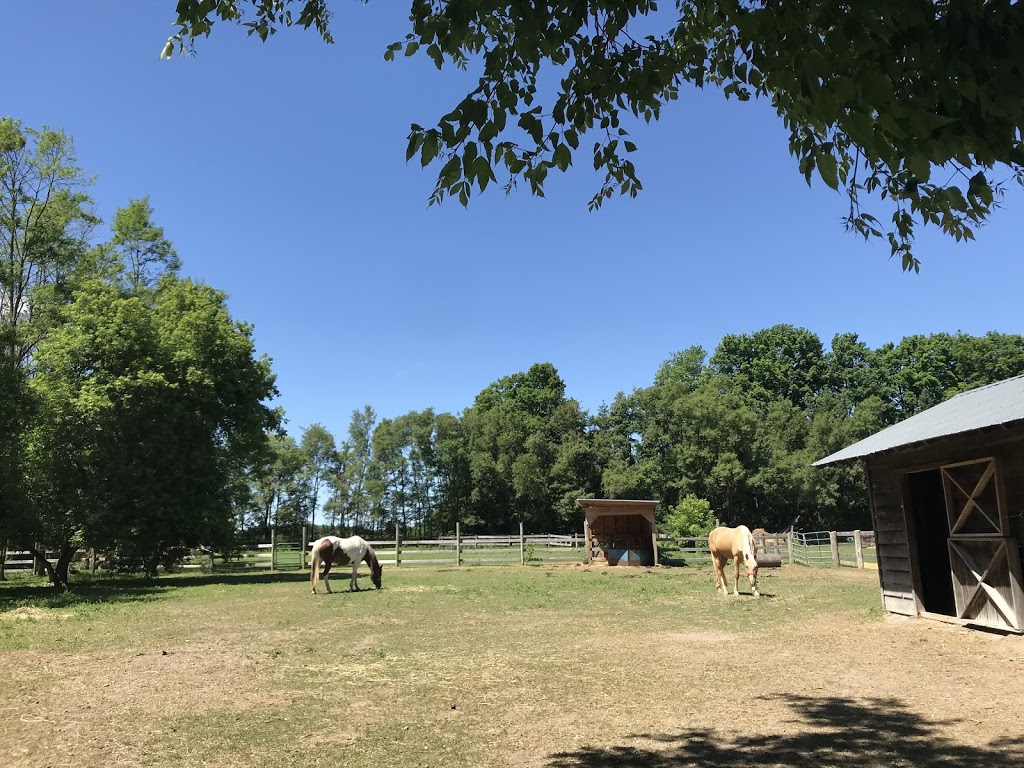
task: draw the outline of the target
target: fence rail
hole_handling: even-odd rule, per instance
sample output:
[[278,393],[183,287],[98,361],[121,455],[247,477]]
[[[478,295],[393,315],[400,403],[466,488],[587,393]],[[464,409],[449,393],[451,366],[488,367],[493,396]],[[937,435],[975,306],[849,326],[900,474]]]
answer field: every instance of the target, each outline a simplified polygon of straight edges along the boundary
[[[845,531],[789,532],[773,534],[755,535],[755,545],[758,551],[781,556],[785,562],[810,566],[877,568],[877,555],[873,531],[859,531]],[[675,538],[659,536],[659,560],[665,564],[682,563],[691,564],[712,562],[707,537]]]
[[[469,565],[585,562],[585,541],[581,535],[526,534],[521,531],[519,535],[498,536],[460,535],[426,539],[403,540],[399,537],[369,541],[382,565],[407,566]],[[831,531],[793,532],[754,536],[759,551],[781,556],[784,562],[809,566],[878,568],[874,533],[870,531]],[[179,568],[223,571],[276,570],[304,570],[308,568],[311,543],[305,540],[298,542],[279,542],[272,533],[271,542],[254,544],[240,551],[225,555],[203,550],[187,559]],[[658,538],[659,562],[666,565],[711,563],[707,537],[671,538],[660,534]],[[32,570],[34,563],[31,552],[14,550],[6,553],[4,567],[9,570]],[[79,569],[96,570],[97,559],[92,550],[79,550],[73,564]],[[57,553],[47,552],[51,560]]]

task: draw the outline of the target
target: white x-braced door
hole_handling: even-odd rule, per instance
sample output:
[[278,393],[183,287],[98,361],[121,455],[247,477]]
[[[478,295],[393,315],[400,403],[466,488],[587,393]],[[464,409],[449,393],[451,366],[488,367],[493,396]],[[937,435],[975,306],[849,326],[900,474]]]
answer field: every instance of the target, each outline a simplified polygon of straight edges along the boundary
[[1021,573],[1018,541],[1010,535],[998,463],[994,457],[944,466],[941,469],[950,533],[948,541],[957,617],[1001,629],[1024,630],[1024,594],[1021,587]]

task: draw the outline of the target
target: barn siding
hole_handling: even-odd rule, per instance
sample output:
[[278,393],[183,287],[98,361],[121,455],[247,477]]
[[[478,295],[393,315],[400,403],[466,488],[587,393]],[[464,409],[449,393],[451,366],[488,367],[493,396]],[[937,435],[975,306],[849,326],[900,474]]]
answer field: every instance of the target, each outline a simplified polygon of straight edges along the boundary
[[953,436],[926,446],[870,457],[866,459],[872,503],[873,523],[876,537],[883,608],[889,612],[907,615],[917,615],[919,609],[914,584],[915,565],[913,561],[916,551],[908,537],[908,526],[903,503],[902,478],[907,472],[938,468],[942,465],[974,460],[991,456],[998,457],[1009,523],[1009,534],[1018,542],[1018,550],[1024,557],[1024,425],[1009,429]]
[[870,485],[872,494],[873,524],[876,535],[876,548],[878,559],[880,588],[884,610],[910,616],[917,615],[917,603],[913,585],[910,554],[899,483],[899,475],[890,468],[870,466],[869,471]]

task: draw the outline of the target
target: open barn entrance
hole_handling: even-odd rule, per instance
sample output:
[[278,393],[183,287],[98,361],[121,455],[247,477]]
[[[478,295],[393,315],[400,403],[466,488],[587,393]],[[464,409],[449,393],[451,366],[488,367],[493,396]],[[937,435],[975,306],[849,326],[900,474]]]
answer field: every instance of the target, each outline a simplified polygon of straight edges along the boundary
[[585,538],[588,543],[588,562],[611,565],[650,566],[657,564],[655,520],[654,511],[657,505],[656,501],[638,500],[578,499],[578,503],[585,508]]
[[921,582],[923,609],[928,612],[949,616],[956,616],[956,610],[948,545],[949,532],[943,484],[940,469],[927,471],[913,472],[907,474],[907,487],[909,494],[909,508],[912,516]]

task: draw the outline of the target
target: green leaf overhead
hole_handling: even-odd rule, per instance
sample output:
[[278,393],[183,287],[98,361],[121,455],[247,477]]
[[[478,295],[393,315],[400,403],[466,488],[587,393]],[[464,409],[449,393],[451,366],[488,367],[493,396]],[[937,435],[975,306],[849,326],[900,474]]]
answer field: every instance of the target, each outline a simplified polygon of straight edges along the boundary
[[[565,145],[578,152],[579,136],[593,135],[593,166],[605,176],[589,205],[595,209],[617,193],[635,196],[641,187],[636,167],[623,157],[637,145],[628,136],[627,119],[657,120],[663,107],[679,98],[681,86],[717,87],[727,97],[769,99],[787,128],[797,169],[807,177],[815,166],[826,184],[849,197],[846,228],[865,237],[886,238],[906,270],[920,269],[912,247],[917,226],[931,223],[956,239],[970,238],[998,206],[1006,183],[1024,181],[1024,155],[1020,129],[1024,112],[1024,9],[1011,0],[738,0],[722,3],[705,0],[677,0],[672,11],[651,0],[560,0],[544,4],[487,0],[413,0],[410,11],[411,31],[385,54],[427,55],[439,69],[446,63],[479,72],[478,83],[463,103],[432,128],[412,127],[410,147],[427,164],[441,160],[431,203],[453,194],[467,203],[477,166],[466,162],[456,174],[450,160],[472,151],[505,176],[506,192],[523,180],[534,194],[541,195],[550,169],[568,170]],[[262,38],[287,25],[313,26],[330,43],[327,0],[183,0],[177,4],[177,31],[167,45],[187,51],[220,20],[241,24]],[[559,78],[556,88],[539,87],[542,72],[551,68]],[[416,139],[426,133],[437,134],[438,148]],[[891,214],[874,216],[868,208],[891,208]]]

